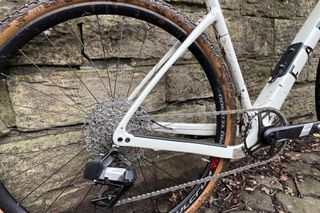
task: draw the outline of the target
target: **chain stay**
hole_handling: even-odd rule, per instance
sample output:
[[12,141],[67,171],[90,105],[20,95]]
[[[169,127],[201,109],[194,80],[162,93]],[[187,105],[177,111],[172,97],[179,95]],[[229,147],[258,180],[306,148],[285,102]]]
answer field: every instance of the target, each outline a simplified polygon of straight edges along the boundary
[[[190,187],[211,181],[212,179],[216,179],[228,176],[234,174],[238,173],[260,166],[267,164],[272,161],[279,157],[278,155],[266,160],[260,161],[244,166],[228,171],[203,178],[185,183],[178,185],[155,191],[143,194],[129,198],[123,199],[117,202],[116,206],[122,205],[142,200],[161,195],[167,193]],[[159,115],[154,115],[151,117],[186,117],[190,116],[191,117],[197,115],[218,115],[237,114],[241,114],[251,112],[258,112],[268,110],[276,111],[282,116],[284,116],[282,112],[274,108],[268,107],[263,108],[241,109],[235,110],[223,111],[209,112],[191,113],[181,114]],[[138,116],[143,118],[145,116]]]

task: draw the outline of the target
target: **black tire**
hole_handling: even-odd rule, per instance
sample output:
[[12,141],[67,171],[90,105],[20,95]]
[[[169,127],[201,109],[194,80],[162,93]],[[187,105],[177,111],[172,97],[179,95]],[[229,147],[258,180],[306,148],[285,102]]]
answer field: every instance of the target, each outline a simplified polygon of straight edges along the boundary
[[[54,66],[56,62],[54,57],[52,64],[42,64],[40,54],[36,60],[40,58],[39,62],[31,60],[25,54],[34,40],[39,38],[38,35],[51,36],[51,27],[64,22],[69,25],[69,20],[77,18],[82,19],[90,15],[97,18],[99,25],[99,15],[109,14],[116,15],[113,20],[118,21],[118,15],[127,16],[126,23],[132,23],[133,18],[146,21],[166,31],[178,40],[183,41],[188,33],[193,29],[193,25],[189,20],[161,1],[146,0],[142,1],[136,0],[128,2],[110,0],[106,1],[93,1],[71,0],[67,1],[53,0],[39,2],[36,1],[16,12],[3,22],[0,32],[0,45],[1,75],[8,88],[9,92],[24,92],[13,85],[21,84],[25,90],[32,89],[40,96],[45,94],[39,89],[33,89],[30,83],[36,83],[24,76],[23,72],[13,71],[13,67],[31,67],[30,73],[40,71],[40,76],[36,74],[34,78],[46,83],[41,83],[41,87],[52,87],[53,81],[50,79],[56,77],[49,74],[47,80],[43,80],[43,74],[41,70],[47,67],[50,72],[50,67]],[[43,115],[38,125],[32,126],[29,120],[23,121],[19,120],[19,113],[25,113],[31,111],[30,119],[37,116],[36,111],[45,111],[48,116],[53,112],[50,108],[51,101],[42,103],[46,109],[33,108],[16,104],[16,100],[11,98],[12,103],[16,117],[16,126],[12,126],[11,133],[7,136],[0,138],[0,151],[2,155],[0,161],[0,209],[6,212],[26,212],[20,205],[33,212],[43,212],[52,207],[49,211],[60,212],[78,211],[83,212],[95,211],[91,205],[83,204],[83,201],[89,202],[87,195],[91,191],[93,184],[88,190],[84,190],[87,185],[84,181],[73,182],[82,172],[64,177],[65,173],[72,171],[75,166],[70,166],[69,170],[61,175],[59,184],[56,188],[44,189],[36,194],[37,188],[30,188],[28,178],[20,184],[21,175],[31,173],[29,180],[37,180],[32,173],[35,167],[31,167],[26,171],[22,169],[21,174],[6,174],[10,167],[17,167],[21,164],[29,164],[32,159],[25,160],[15,157],[21,155],[26,158],[29,148],[25,152],[20,150],[16,151],[20,141],[19,137],[36,138],[32,143],[36,146],[45,146],[37,142],[46,133],[56,140],[60,140],[56,135],[61,132],[65,138],[69,137],[69,133],[82,126],[83,121],[75,121],[71,118],[64,118],[72,114],[66,109],[56,116],[58,121],[54,127],[50,126]],[[190,47],[190,51],[203,70],[213,94],[202,100],[215,106],[215,110],[228,110],[234,108],[232,86],[229,81],[226,68],[222,59],[207,40],[204,34]],[[164,211],[177,212],[189,211],[194,212],[209,195],[216,185],[216,179],[206,184],[199,185],[185,191],[178,192],[138,203],[134,210],[141,212],[159,212],[160,207],[166,206]],[[234,127],[234,118],[230,115],[216,117],[217,132],[215,143],[229,145],[233,143]],[[186,173],[181,174],[195,173],[191,180],[214,173],[221,173],[227,161],[212,157],[198,169],[198,165],[191,164],[186,166],[196,170],[196,173],[185,167]],[[182,182],[190,180],[189,177],[181,177],[167,180],[160,175],[161,180],[157,181],[161,186],[150,187],[150,182],[145,181],[151,166],[155,170],[160,169],[150,164],[145,175],[138,159],[140,168],[146,187],[136,186],[136,190],[133,194],[145,193],[163,187],[168,187],[167,182],[175,181]],[[81,50],[82,61],[99,63],[101,59],[88,57],[84,46],[81,22],[77,24],[82,43]],[[62,147],[58,146],[48,147],[44,150],[49,151],[47,160],[51,165],[51,160],[58,161],[61,155],[48,156],[54,152],[59,152]],[[74,69],[73,73],[81,73],[81,66],[73,62],[62,62],[61,68]],[[118,77],[119,57],[127,63],[131,63],[128,56],[118,56],[114,63],[118,63],[116,75]],[[111,211],[118,212],[131,211],[131,205],[117,208]],[[53,87],[65,91],[63,81],[72,81],[73,79],[62,79],[60,84]],[[37,187],[42,188],[44,178],[48,184],[47,176],[43,176]],[[176,156],[177,162],[182,158],[180,164],[175,167],[182,169],[181,163],[185,156]],[[71,160],[83,154],[82,144],[76,144],[81,146],[81,151],[75,155]],[[60,172],[66,165],[55,169],[55,174]],[[54,70],[57,75],[64,74],[65,70],[60,71]],[[85,194],[83,200],[74,195]],[[193,162],[193,156],[188,156],[189,162]],[[172,104],[176,107],[182,105],[179,99],[178,104]],[[122,41],[124,30],[121,30],[120,36]],[[56,51],[55,55],[60,55],[59,51],[52,45]],[[63,146],[73,146],[74,144],[65,144],[61,142]],[[70,134],[70,141],[77,137]],[[100,102],[100,99],[92,94],[93,98]],[[137,64],[142,60],[139,53]],[[153,60],[153,58],[147,58],[146,63]],[[36,195],[30,198],[30,191]],[[36,49],[31,54],[39,54]],[[36,170],[39,176],[45,175]],[[122,28],[124,28],[124,19],[122,18]],[[31,157],[34,150],[30,147]],[[102,48],[105,48],[101,36]],[[154,154],[145,154],[154,158]],[[111,56],[108,63],[113,63]],[[82,103],[76,107],[83,108]],[[71,96],[73,88],[69,88]],[[49,172],[50,178],[55,176]],[[78,146],[70,150],[75,151]],[[40,165],[45,168],[49,165]],[[79,203],[72,206],[75,201]],[[38,165],[39,161],[32,164]],[[153,170],[153,175],[158,172]],[[145,44],[145,38],[141,45]],[[8,147],[12,148],[8,153]],[[76,161],[82,161],[82,157]],[[71,204],[64,202],[68,200]],[[199,101],[193,97],[194,101]],[[68,188],[68,193],[64,192]],[[28,203],[24,201],[30,199]],[[49,50],[45,53],[50,54]],[[92,64],[95,70],[97,68]],[[112,97],[112,88],[110,92]],[[53,195],[57,193],[58,197]],[[56,93],[52,92],[52,96]],[[11,161],[5,159],[13,159]]]
[[316,109],[317,119],[320,120],[320,59],[318,64],[316,76],[315,93],[315,105]]

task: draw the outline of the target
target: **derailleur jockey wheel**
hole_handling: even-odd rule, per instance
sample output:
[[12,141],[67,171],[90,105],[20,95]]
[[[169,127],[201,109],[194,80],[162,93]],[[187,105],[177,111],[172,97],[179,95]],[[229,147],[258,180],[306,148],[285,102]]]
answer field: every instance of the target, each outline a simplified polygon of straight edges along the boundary
[[[267,109],[258,112],[251,118],[242,135],[242,139],[244,142],[244,149],[247,154],[251,157],[257,160],[265,160],[273,157],[279,153],[283,148],[285,144],[285,141],[276,141],[276,137],[272,137],[272,135],[266,139],[264,136],[265,131],[271,128],[283,126],[287,126],[288,123],[285,117],[280,113],[274,110]],[[252,121],[258,119],[259,128],[258,137],[258,142],[253,145],[249,147],[247,143],[247,135],[251,128]]]

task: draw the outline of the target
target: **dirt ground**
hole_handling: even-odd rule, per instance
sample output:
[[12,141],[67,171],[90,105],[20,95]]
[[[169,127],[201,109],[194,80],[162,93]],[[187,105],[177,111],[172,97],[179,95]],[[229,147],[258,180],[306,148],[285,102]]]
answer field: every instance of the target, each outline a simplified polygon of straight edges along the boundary
[[[299,213],[311,213],[320,212],[320,135],[316,135],[312,137],[307,137],[300,140],[291,141],[287,143],[282,153],[278,159],[264,166],[246,171],[239,174],[230,176],[222,179],[217,189],[212,195],[210,199],[199,212],[207,213],[224,212],[222,213],[233,212],[275,212],[286,213],[290,212]],[[231,163],[231,168],[236,168],[246,163],[246,159],[241,161]]]

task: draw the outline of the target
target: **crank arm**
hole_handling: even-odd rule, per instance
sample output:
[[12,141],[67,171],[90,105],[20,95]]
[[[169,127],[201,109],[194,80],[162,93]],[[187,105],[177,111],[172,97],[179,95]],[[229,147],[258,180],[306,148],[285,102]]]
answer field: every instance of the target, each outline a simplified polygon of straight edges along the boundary
[[265,131],[263,135],[263,140],[264,140],[269,143],[272,142],[270,143],[285,141],[292,139],[297,139],[302,137],[305,136],[311,135],[315,133],[320,132],[320,122],[319,121],[315,122],[302,124],[277,127],[271,128]]

